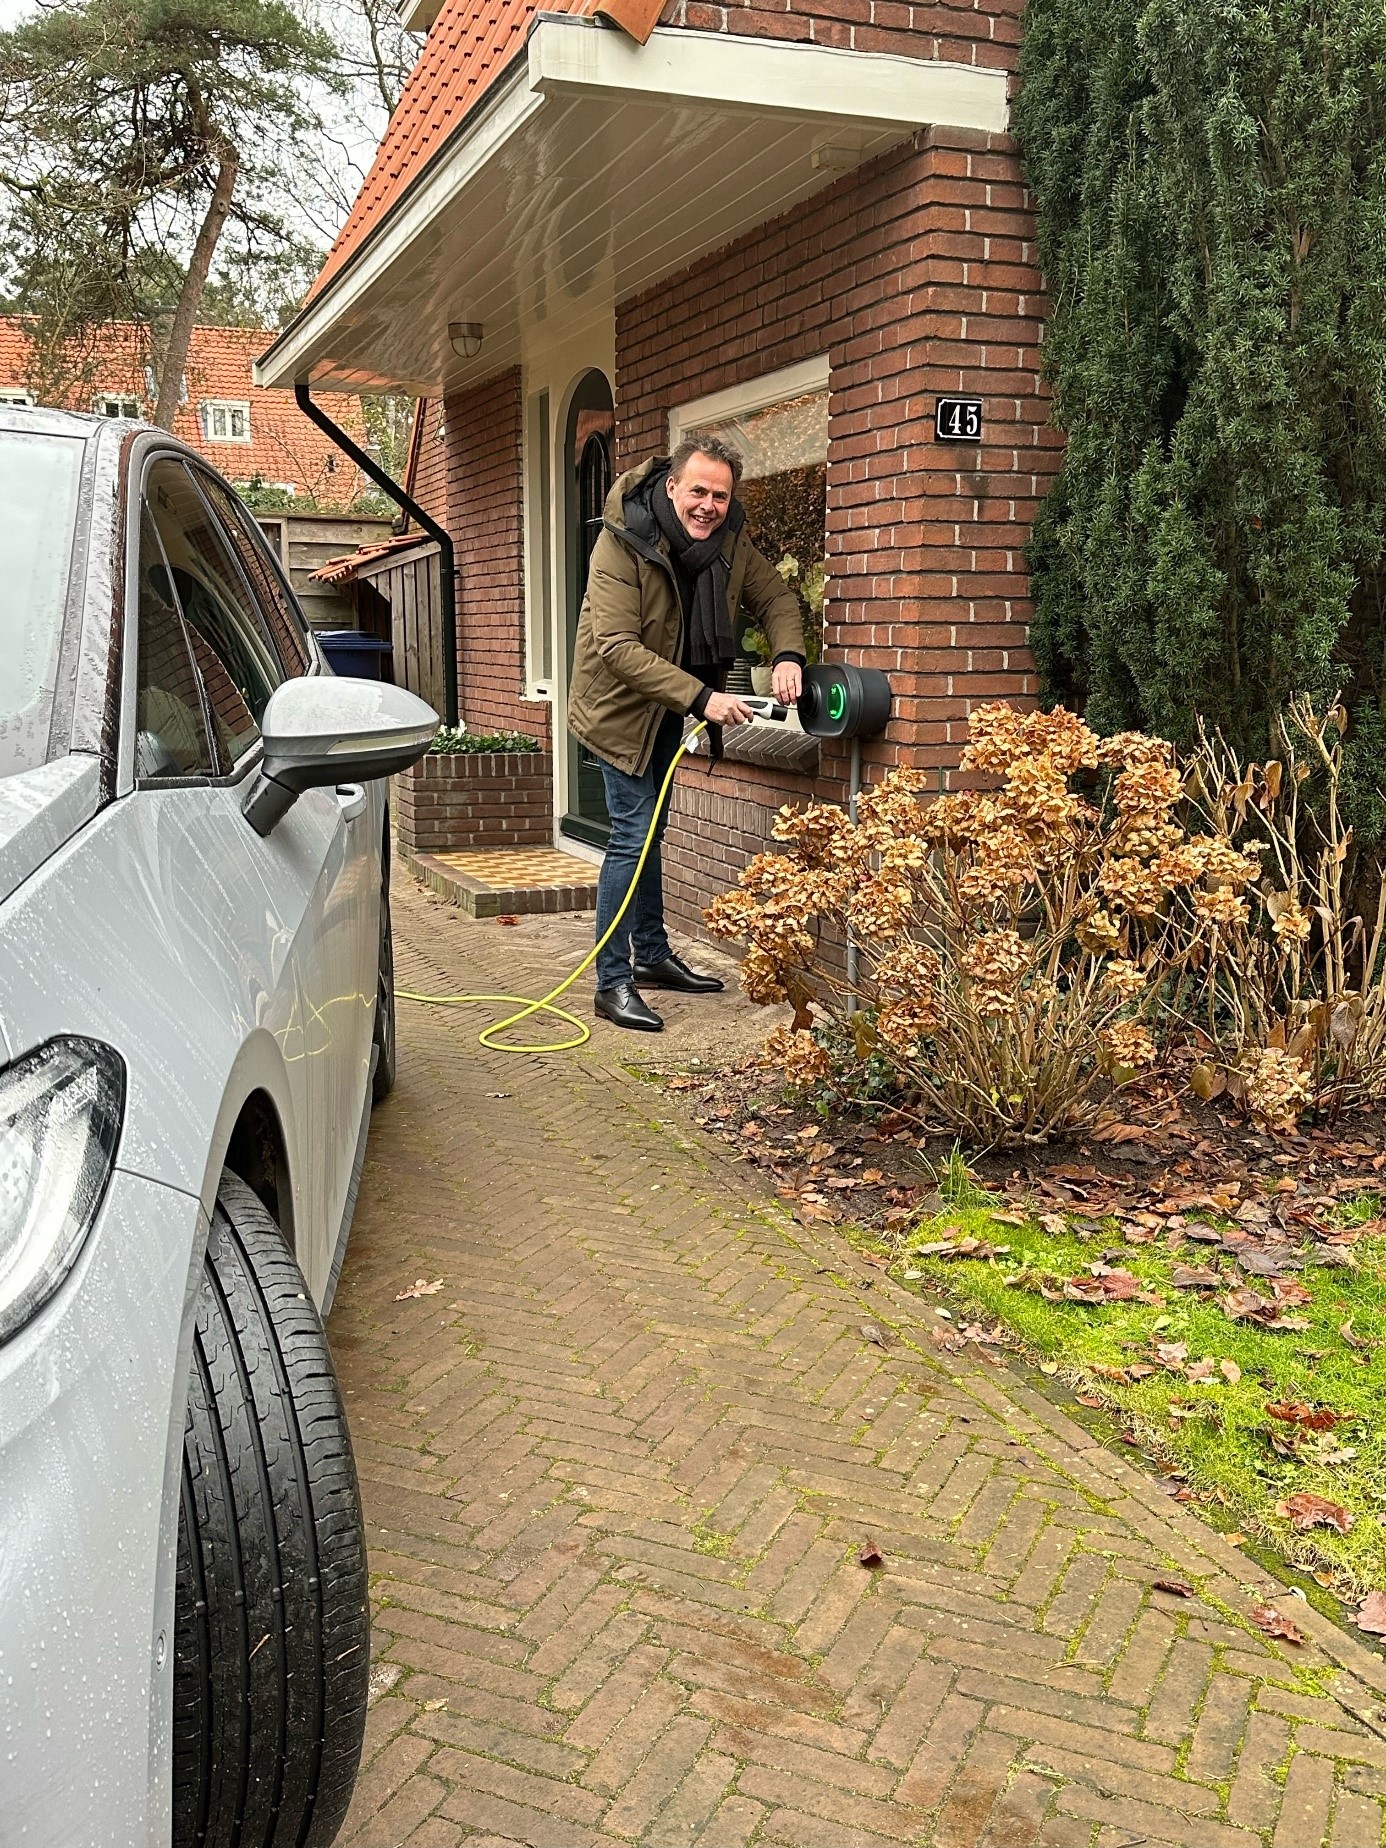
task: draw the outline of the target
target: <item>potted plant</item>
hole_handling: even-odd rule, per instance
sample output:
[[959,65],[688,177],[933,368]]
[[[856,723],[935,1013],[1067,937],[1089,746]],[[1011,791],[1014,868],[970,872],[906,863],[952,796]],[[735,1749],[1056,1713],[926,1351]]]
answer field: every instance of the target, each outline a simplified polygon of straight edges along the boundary
[[750,673],[751,689],[756,695],[768,696],[772,691],[772,670],[768,639],[760,628],[752,626],[743,631],[741,642],[742,653],[751,661]]

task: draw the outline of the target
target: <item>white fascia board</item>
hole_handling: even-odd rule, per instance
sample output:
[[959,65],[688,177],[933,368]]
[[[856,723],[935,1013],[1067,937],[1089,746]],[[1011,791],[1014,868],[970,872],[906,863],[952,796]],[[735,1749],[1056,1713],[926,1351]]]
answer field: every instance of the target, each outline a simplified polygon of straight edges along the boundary
[[830,365],[828,355],[822,354],[673,408],[669,414],[670,447],[676,447],[684,432],[735,417],[746,416],[780,403],[827,390],[830,382]]
[[536,90],[585,93],[726,106],[912,128],[934,125],[1002,133],[1008,126],[1007,75],[1003,71],[900,55],[862,52],[679,28],[657,28],[644,46],[592,22],[565,15],[545,15],[533,31],[528,46],[531,85]]
[[315,351],[333,327],[430,225],[519,129],[544,106],[548,96],[587,95],[748,110],[911,130],[933,124],[1001,134],[1008,125],[1006,73],[940,61],[794,44],[686,29],[658,28],[644,47],[595,21],[568,15],[539,14],[530,31],[526,56],[502,77],[477,114],[379,232],[253,366],[257,386],[285,386],[309,375]]

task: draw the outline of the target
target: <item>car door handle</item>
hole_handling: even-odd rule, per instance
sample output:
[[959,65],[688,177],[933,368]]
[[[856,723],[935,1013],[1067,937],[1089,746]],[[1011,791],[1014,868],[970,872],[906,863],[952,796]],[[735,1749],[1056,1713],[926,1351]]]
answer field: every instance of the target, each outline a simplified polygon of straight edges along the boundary
[[357,784],[337,785],[336,796],[341,809],[344,821],[349,822],[360,816],[365,810],[367,799],[366,786]]

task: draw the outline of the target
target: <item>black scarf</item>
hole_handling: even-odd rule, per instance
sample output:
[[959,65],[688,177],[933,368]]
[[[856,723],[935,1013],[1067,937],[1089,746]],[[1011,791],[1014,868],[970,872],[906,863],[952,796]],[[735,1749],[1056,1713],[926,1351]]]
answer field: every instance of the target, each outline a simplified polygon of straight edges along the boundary
[[727,532],[738,533],[745,520],[744,508],[733,498],[724,524],[705,540],[694,542],[679,520],[667,492],[667,463],[659,463],[650,473],[637,492],[642,499],[646,497],[657,528],[669,542],[672,557],[680,572],[692,581],[691,607],[686,610],[688,629],[688,660],[692,670],[727,668],[735,658],[735,644],[727,593],[731,565],[722,553]]

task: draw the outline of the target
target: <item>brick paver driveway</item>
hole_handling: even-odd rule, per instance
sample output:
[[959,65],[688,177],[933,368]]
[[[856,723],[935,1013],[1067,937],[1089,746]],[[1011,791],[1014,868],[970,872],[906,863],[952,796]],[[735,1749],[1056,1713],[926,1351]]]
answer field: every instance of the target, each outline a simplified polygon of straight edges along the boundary
[[[401,1007],[401,1086],[376,1119],[355,1231],[331,1330],[354,1421],[373,1559],[375,1682],[365,1765],[344,1840],[390,1848],[777,1843],[796,1848],[972,1847],[1193,1848],[1380,1848],[1386,1777],[1386,1665],[1279,1590],[1311,1640],[1300,1650],[1266,1643],[1246,1621],[1260,1573],[1008,1370],[940,1356],[927,1339],[929,1309],[782,1216],[758,1181],[668,1118],[675,1105],[618,1069],[631,1038],[609,1033],[579,1056],[524,1061],[480,1051],[474,1015]],[[523,933],[470,922],[401,889],[395,915],[404,984],[509,988],[545,977]],[[396,1304],[395,1293],[419,1276],[445,1279],[441,1293]],[[1171,1575],[1198,1588],[1189,1600],[1151,1588]],[[883,1570],[858,1563],[868,1534],[886,1556]]]

